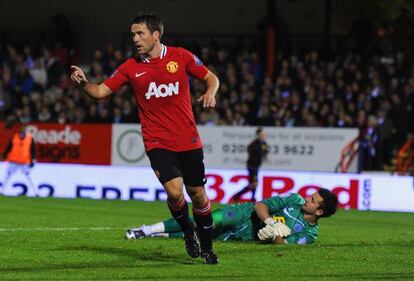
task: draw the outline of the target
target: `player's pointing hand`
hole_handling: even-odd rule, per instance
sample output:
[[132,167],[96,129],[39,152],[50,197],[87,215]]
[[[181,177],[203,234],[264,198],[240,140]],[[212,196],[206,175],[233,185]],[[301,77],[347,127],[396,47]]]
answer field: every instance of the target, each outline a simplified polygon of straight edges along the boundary
[[85,75],[83,71],[80,67],[73,65],[72,64],[71,69],[72,69],[71,80],[78,84],[80,84],[82,81],[87,82],[88,82]]

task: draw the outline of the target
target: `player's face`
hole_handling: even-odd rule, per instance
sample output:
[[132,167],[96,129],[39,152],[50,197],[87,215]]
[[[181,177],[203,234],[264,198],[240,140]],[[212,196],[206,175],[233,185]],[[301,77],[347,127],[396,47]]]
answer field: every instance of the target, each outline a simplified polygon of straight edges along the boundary
[[153,50],[156,43],[159,39],[159,32],[155,31],[151,33],[146,24],[136,23],[131,25],[131,33],[133,41],[137,49],[138,54],[140,55],[147,54]]
[[258,137],[260,141],[264,141],[265,139],[265,134],[262,130],[258,135]]
[[306,197],[305,201],[307,202],[302,206],[302,210],[306,213],[311,215],[315,215],[319,216],[323,214],[323,211],[319,209],[321,202],[323,202],[323,198],[320,196],[318,192],[315,192],[313,195]]

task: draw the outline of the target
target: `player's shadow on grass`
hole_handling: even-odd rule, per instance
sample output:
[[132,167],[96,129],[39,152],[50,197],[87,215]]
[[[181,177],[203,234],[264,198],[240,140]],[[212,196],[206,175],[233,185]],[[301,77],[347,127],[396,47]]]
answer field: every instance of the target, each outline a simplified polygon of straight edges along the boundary
[[[106,247],[82,247],[64,247],[56,249],[56,251],[64,251],[85,252],[98,253],[104,255],[112,255],[124,258],[128,258],[132,261],[130,262],[115,263],[111,261],[81,262],[83,263],[72,262],[53,264],[43,263],[34,265],[18,267],[0,267],[0,275],[3,273],[26,272],[44,272],[56,270],[79,269],[89,269],[112,268],[137,268],[141,266],[147,268],[152,267],[159,268],[161,262],[163,267],[176,266],[177,264],[190,265],[202,264],[202,259],[192,259],[189,257],[183,256],[171,255],[164,253],[159,249],[140,251],[135,249],[126,249]],[[142,261],[142,263],[136,263],[137,260]]]
[[147,247],[141,250],[137,249],[130,249],[107,247],[90,247],[83,246],[81,247],[71,247],[59,248],[59,250],[70,251],[84,251],[103,254],[107,254],[114,255],[120,257],[129,258],[133,261],[140,260],[146,263],[151,262],[162,262],[164,267],[164,263],[171,263],[171,265],[178,263],[188,265],[198,264],[203,261],[200,259],[192,259],[188,256],[183,256],[171,255],[167,253],[161,248],[151,249]]

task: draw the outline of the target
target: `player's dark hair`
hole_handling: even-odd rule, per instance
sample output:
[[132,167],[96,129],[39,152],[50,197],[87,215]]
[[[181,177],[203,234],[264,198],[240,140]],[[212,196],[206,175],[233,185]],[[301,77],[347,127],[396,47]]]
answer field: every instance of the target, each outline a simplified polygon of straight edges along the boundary
[[319,217],[329,217],[334,214],[336,213],[337,208],[338,204],[338,200],[336,195],[327,189],[322,188],[318,190],[319,195],[323,198],[323,202],[320,203],[319,209],[323,211],[323,214]]
[[148,28],[151,33],[156,32],[154,31],[159,31],[160,35],[160,39],[162,35],[164,30],[164,25],[162,20],[158,15],[150,14],[139,14],[138,16],[134,17],[131,21],[131,25],[134,24],[143,24],[147,25]]
[[264,130],[262,129],[264,128],[260,127],[258,128],[257,128],[256,132],[256,136],[260,136],[258,135]]

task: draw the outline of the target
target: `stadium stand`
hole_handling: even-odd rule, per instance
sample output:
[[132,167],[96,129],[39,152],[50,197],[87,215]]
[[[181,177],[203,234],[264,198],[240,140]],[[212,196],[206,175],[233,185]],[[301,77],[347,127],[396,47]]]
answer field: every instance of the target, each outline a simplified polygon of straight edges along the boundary
[[[212,44],[195,51],[204,63],[218,75],[221,82],[216,110],[207,112],[196,104],[196,99],[203,91],[203,85],[194,79],[191,84],[197,123],[205,125],[234,125],[304,127],[358,127],[360,131],[360,164],[367,170],[380,170],[392,165],[392,158],[413,131],[414,109],[414,69],[402,51],[386,56],[374,53],[367,57],[346,49],[332,57],[318,51],[310,51],[293,54],[278,53],[275,65],[275,77],[265,76],[263,59],[257,50],[241,46],[235,49]],[[128,88],[123,89],[111,98],[98,103],[81,94],[78,88],[69,79],[69,66],[74,60],[69,49],[57,44],[52,48],[39,47],[30,45],[5,44],[0,47],[0,110],[2,119],[15,120],[24,123],[32,122],[83,123],[137,123],[135,101]],[[100,82],[111,75],[124,60],[133,53],[127,45],[122,51],[109,44],[104,47],[95,49],[87,66],[89,78],[95,82]]]

